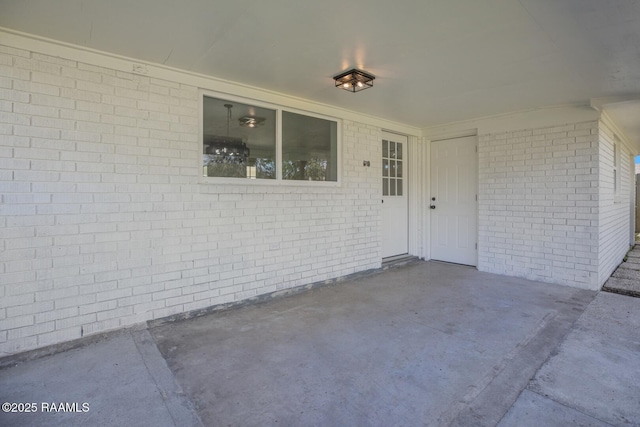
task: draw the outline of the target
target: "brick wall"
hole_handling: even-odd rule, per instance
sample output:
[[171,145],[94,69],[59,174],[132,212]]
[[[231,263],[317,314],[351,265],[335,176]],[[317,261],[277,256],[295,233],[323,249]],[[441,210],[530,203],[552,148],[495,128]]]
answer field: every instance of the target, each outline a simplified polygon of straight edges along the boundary
[[[6,355],[186,311],[239,300],[285,288],[330,279],[380,266],[380,128],[343,120],[342,159],[343,184],[339,187],[219,185],[198,183],[201,146],[198,137],[198,88],[0,45],[0,356]],[[362,159],[372,160],[369,168],[362,167]]]
[[479,250],[478,269],[485,271],[592,289],[598,288],[598,215],[599,211],[598,188],[598,121],[591,121],[557,126],[479,135]]

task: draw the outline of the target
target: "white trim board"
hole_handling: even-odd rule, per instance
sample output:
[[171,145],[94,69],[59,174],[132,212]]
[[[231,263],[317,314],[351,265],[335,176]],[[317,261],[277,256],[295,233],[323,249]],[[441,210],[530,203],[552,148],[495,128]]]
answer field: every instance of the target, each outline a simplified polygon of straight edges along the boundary
[[510,113],[497,116],[481,118],[438,126],[423,129],[423,136],[430,140],[439,140],[465,136],[490,134],[494,133],[546,127],[586,121],[596,120],[600,119],[600,113],[589,106],[577,105],[549,107]]

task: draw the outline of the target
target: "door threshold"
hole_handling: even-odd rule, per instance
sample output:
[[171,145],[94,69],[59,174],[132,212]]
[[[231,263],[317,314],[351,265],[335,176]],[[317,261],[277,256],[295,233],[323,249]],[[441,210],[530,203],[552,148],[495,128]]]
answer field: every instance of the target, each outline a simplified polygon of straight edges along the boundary
[[382,260],[382,264],[381,266],[383,270],[386,269],[404,266],[421,260],[417,256],[413,256],[408,254],[401,254],[403,255],[398,255],[390,257],[384,258]]
[[470,267],[476,269],[477,269],[477,265],[467,264],[459,263],[448,261],[439,260],[433,259],[428,260],[431,262],[441,263],[446,264],[459,266],[464,267]]

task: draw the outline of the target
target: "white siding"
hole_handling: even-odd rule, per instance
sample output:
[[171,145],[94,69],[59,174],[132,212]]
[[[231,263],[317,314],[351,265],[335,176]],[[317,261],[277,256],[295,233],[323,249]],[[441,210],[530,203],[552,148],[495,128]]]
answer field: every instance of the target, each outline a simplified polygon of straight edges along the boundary
[[598,121],[590,121],[555,126],[479,135],[479,270],[592,289],[598,288]]
[[[5,355],[199,308],[236,301],[283,289],[380,267],[380,127],[343,120],[341,187],[218,185],[199,183],[201,143],[198,137],[198,91],[196,87],[18,49],[0,46],[0,247],[0,356]],[[371,167],[363,167],[362,160],[371,160]]]
[[599,202],[600,222],[598,239],[599,243],[599,285],[603,284],[621,262],[629,248],[629,242],[631,194],[631,187],[636,181],[629,161],[631,154],[629,147],[622,140],[618,140],[620,159],[618,163],[619,187],[617,194],[614,194],[614,179],[613,168],[614,156],[613,149],[615,132],[611,123],[607,119],[599,120]]

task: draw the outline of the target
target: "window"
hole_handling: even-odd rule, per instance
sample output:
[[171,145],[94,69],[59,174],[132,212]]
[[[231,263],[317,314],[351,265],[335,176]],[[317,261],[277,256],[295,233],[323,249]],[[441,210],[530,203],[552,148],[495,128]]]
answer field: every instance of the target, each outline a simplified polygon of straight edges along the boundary
[[620,166],[620,141],[616,134],[614,136],[613,149],[613,188],[614,196],[618,196],[620,187],[620,172],[619,174]]
[[247,104],[208,97],[204,97],[203,104],[203,175],[211,177],[225,177],[259,179],[276,179],[276,110],[269,109]]
[[316,115],[311,116],[300,112],[286,111],[277,106],[257,103],[239,99],[225,99],[208,96],[203,96],[203,141],[203,176],[208,177],[252,180],[293,181],[316,181],[337,182],[339,174],[339,124],[338,120]]
[[283,156],[282,179],[289,180],[337,181],[337,126],[336,122],[285,111],[282,114],[282,146]]

